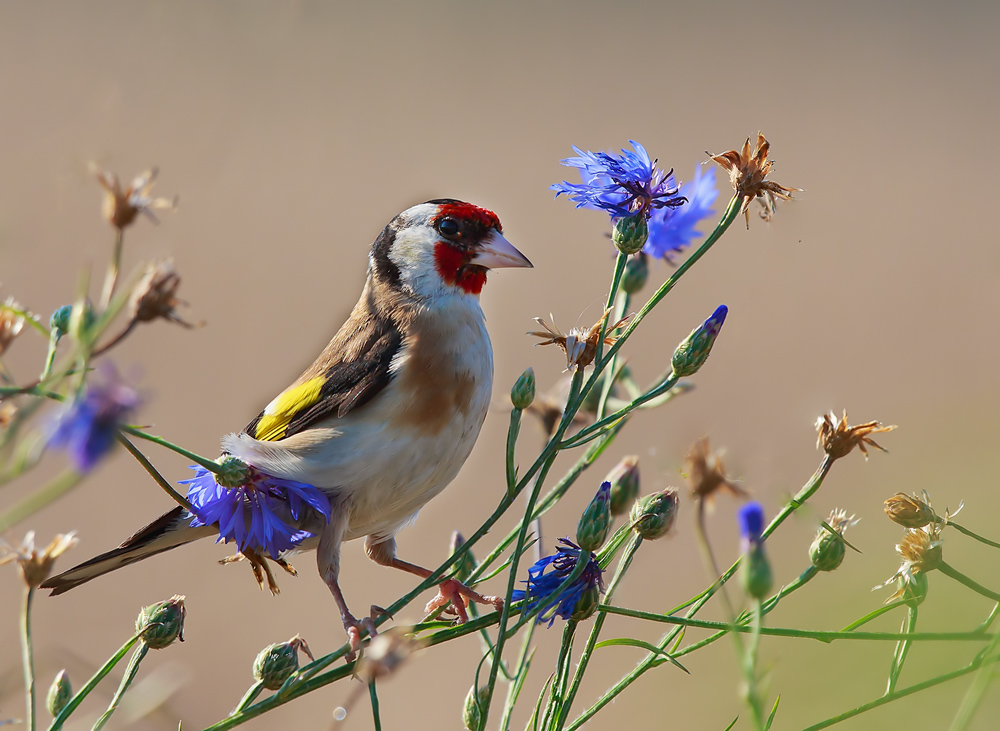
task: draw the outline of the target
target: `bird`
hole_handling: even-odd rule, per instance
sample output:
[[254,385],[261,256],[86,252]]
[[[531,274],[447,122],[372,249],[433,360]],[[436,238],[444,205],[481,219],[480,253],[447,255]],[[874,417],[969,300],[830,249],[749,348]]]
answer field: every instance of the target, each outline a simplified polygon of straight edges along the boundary
[[[242,431],[222,437],[222,454],[240,459],[253,472],[319,489],[329,505],[320,510],[280,511],[290,530],[307,531],[294,551],[316,550],[319,574],[332,592],[353,653],[360,647],[363,629],[374,635],[376,610],[360,622],[350,611],[339,583],[341,543],[363,537],[365,553],[376,563],[426,578],[433,572],[396,557],[396,533],[415,519],[419,510],[454,480],[476,443],[492,397],[493,353],[479,297],[490,269],[533,267],[529,260],[503,237],[500,219],[490,210],[459,200],[441,198],[410,207],[389,221],[370,249],[366,283],[351,314],[316,360],[289,386],[277,395]],[[41,585],[56,596],[106,573],[198,539],[220,535],[220,525],[207,525],[180,505],[131,536],[118,547],[47,580]],[[467,600],[502,607],[502,599],[480,595],[453,579],[446,579],[427,610],[448,606],[463,622]],[[287,567],[282,551],[255,550],[249,546],[232,557],[249,559],[260,584],[262,569],[276,592],[265,558]]]

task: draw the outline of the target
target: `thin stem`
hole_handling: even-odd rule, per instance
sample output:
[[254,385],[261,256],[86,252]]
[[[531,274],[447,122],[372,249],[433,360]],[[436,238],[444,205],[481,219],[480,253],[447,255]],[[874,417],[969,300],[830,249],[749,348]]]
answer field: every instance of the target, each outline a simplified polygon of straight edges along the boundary
[[264,689],[263,681],[256,681],[246,692],[236,707],[229,715],[234,716],[243,712],[260,694]]
[[[910,648],[911,640],[902,640],[897,643],[891,665],[885,695],[891,694],[895,689],[904,664]],[[901,632],[911,634],[915,632],[918,612],[916,606],[910,606],[906,618],[902,621]]]
[[379,708],[379,701],[376,688],[376,680],[373,678],[368,684],[369,693],[373,716],[374,727],[375,731],[381,731],[382,727]]
[[115,228],[115,239],[113,252],[104,283],[100,305],[101,310],[106,309],[112,298],[120,271],[123,249],[123,233],[121,228]]
[[755,726],[760,731],[765,731],[765,716],[762,697],[760,697],[756,674],[757,657],[762,628],[762,616],[761,601],[755,597],[751,615],[750,640],[743,658],[744,679],[747,684],[746,699],[751,711]]
[[995,548],[1000,548],[1000,543],[992,541],[968,529],[963,526],[952,521],[948,521],[947,524],[964,534],[980,542]]
[[677,383],[680,378],[671,372],[670,376],[654,388],[648,391],[617,411],[596,421],[578,432],[563,442],[561,446],[565,448],[575,447],[587,442],[593,435],[614,424],[648,402],[670,391]]
[[1000,594],[992,591],[984,587],[942,560],[937,569],[942,573],[959,582],[975,592],[994,601],[1000,602]]
[[565,684],[568,677],[571,653],[576,630],[578,625],[577,621],[570,619],[565,624],[555,671],[555,679],[550,689],[549,697],[540,726],[543,729],[551,729],[550,720],[554,721],[559,717],[552,714],[558,714],[562,706],[562,699],[565,688]]
[[107,709],[94,725],[92,731],[100,731],[106,724],[120,703],[122,698],[136,676],[141,662],[148,652],[149,648],[147,642],[141,641],[134,651],[121,681]]
[[177,503],[193,514],[194,510],[189,501],[178,493],[172,486],[159,472],[138,448],[137,448],[123,435],[119,433],[118,440],[133,456],[161,488]]
[[35,731],[35,682],[33,658],[33,643],[31,627],[31,611],[35,587],[25,587],[24,600],[22,607],[20,626],[21,632],[22,657],[25,686],[26,713],[28,722],[28,731]]
[[42,371],[37,382],[45,381],[51,374],[55,359],[59,338],[58,331],[52,330],[49,335],[48,348],[45,363]]
[[[980,668],[967,691],[951,725],[949,731],[965,731],[975,714],[990,683],[996,675],[984,668]],[[977,658],[984,658],[994,653],[1000,643],[1000,634],[997,634],[987,648],[979,654]]]
[[[605,310],[612,308],[615,303],[617,294],[620,286],[622,277],[627,263],[628,256],[619,250],[617,255],[616,262],[611,285],[605,307]],[[597,344],[595,359],[598,362],[603,362],[601,358],[603,350],[604,342],[608,329],[613,322],[608,316],[603,323],[601,329],[599,338]],[[610,354],[608,360],[603,363],[603,365],[611,361],[612,357]]]
[[534,652],[531,648],[531,642],[538,623],[531,623],[525,633],[517,663],[513,681],[509,684],[507,696],[498,728],[501,731],[509,731],[510,717],[518,698],[528,671]]
[[516,444],[520,428],[522,410],[515,408],[511,411],[507,439],[505,456],[507,492],[509,496],[516,489],[517,483],[515,456]]
[[96,686],[117,664],[127,653],[140,638],[139,635],[134,635],[90,678],[86,684],[69,702],[48,727],[48,731],[58,731],[69,717]]
[[[604,369],[606,375],[602,382],[602,386],[595,417],[598,421],[604,417],[608,399],[613,389],[617,372],[617,354],[609,358]],[[612,324],[620,321],[627,311],[631,296],[625,292],[619,291],[614,298],[614,308],[609,318]],[[626,255],[619,253],[619,263],[623,259],[628,260]],[[599,343],[603,344],[604,336],[603,332]],[[608,307],[612,306],[610,301]]]
[[208,470],[214,473],[221,473],[222,469],[216,461],[204,457],[165,439],[165,438],[150,434],[137,427],[125,425],[119,427],[122,432],[159,445],[188,458]]

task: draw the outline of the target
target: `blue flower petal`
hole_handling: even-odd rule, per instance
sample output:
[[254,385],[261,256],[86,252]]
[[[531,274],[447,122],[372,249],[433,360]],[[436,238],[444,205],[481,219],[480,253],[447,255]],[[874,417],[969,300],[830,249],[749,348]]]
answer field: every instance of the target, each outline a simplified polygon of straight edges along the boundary
[[702,235],[696,228],[704,219],[713,213],[712,207],[718,195],[718,191],[715,185],[714,169],[705,169],[700,165],[696,167],[693,179],[681,186],[680,193],[688,201],[684,206],[673,208],[661,208],[653,212],[648,222],[649,237],[643,250],[651,256],[669,259],[671,255],[690,245],[693,240]]

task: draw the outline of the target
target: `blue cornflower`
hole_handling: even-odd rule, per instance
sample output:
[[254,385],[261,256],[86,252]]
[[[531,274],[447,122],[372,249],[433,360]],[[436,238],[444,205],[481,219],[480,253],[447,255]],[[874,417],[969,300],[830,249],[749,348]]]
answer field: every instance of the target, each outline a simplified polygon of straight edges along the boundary
[[741,533],[741,537],[745,546],[756,546],[761,544],[761,535],[763,531],[765,518],[763,507],[759,502],[748,502],[741,507],[738,512],[738,519]]
[[648,219],[654,209],[675,208],[684,204],[685,200],[679,193],[672,170],[666,171],[656,168],[656,161],[651,159],[642,145],[634,141],[629,141],[635,151],[622,150],[620,156],[602,152],[595,153],[572,147],[579,156],[562,159],[562,165],[578,168],[583,182],[578,185],[567,181],[549,186],[558,196],[565,193],[577,206],[606,211],[615,219],[639,215]]
[[304,509],[311,509],[322,515],[327,524],[331,517],[330,501],[321,490],[311,485],[270,476],[250,467],[248,481],[239,487],[227,488],[219,485],[213,473],[200,466],[190,466],[197,476],[180,482],[189,485],[187,496],[194,510],[194,516],[190,523],[192,527],[217,524],[219,529],[219,541],[235,541],[240,551],[251,549],[277,557],[313,534],[294,525],[304,514]]
[[663,207],[653,212],[648,222],[648,239],[643,249],[649,255],[670,260],[671,255],[680,251],[700,235],[696,228],[699,223],[713,212],[713,205],[718,195],[718,191],[716,187],[714,171],[697,165],[693,179],[683,184],[679,192],[688,203],[680,207]]
[[81,472],[89,471],[114,445],[119,426],[126,421],[129,415],[140,404],[140,398],[136,391],[121,382],[114,367],[106,364],[102,369],[103,379],[88,383],[85,391],[76,398],[59,416],[49,440],[49,446],[66,449],[71,460]]
[[765,517],[762,505],[757,502],[749,502],[740,508],[738,515],[744,559],[741,571],[741,582],[748,595],[760,600],[769,592],[773,582],[771,569],[764,548],[762,533],[764,529]]
[[[528,600],[523,610],[526,614],[541,606],[537,619],[539,624],[547,621],[550,628],[557,616],[565,620],[569,620],[585,592],[596,590],[603,595],[604,587],[601,568],[594,553],[582,550],[579,546],[564,538],[559,540],[556,554],[542,558],[528,570],[527,590],[515,590],[512,595],[513,601]],[[582,573],[574,582],[560,593],[555,593],[574,570],[582,556],[588,562]]]

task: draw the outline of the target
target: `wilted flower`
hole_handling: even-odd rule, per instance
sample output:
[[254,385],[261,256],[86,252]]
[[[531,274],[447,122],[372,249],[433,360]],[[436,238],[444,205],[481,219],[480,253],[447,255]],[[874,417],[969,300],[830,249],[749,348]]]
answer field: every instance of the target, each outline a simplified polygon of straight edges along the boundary
[[552,185],[550,189],[556,191],[556,197],[564,193],[580,207],[603,210],[609,213],[613,219],[639,215],[648,219],[653,210],[680,206],[685,203],[675,183],[672,170],[665,171],[656,167],[657,160],[651,160],[641,143],[630,141],[634,151],[621,150],[621,156],[602,152],[595,153],[572,147],[578,156],[562,160],[562,165],[578,168],[583,182],[579,184],[564,182]]
[[91,170],[105,192],[102,214],[111,225],[120,230],[131,224],[139,213],[143,213],[155,223],[160,222],[152,212],[155,209],[176,209],[177,197],[172,200],[151,197],[150,192],[158,173],[157,168],[153,168],[138,175],[127,188],[123,189],[116,174],[105,171],[101,171],[92,163]]
[[[894,522],[907,528],[921,528],[938,519],[928,500],[922,500],[915,495],[910,496],[900,492],[884,501],[884,511]],[[927,497],[926,492],[923,497]]]
[[833,531],[833,534],[823,526],[820,526],[816,537],[811,545],[809,552],[811,562],[818,569],[824,571],[832,571],[839,567],[846,553],[845,544],[841,539],[847,529],[857,524],[860,521],[853,516],[847,517],[845,510],[835,508],[830,514],[826,522]]
[[190,466],[196,473],[195,477],[179,483],[189,485],[187,496],[195,513],[190,526],[219,525],[219,541],[235,541],[241,553],[248,550],[265,552],[276,559],[283,552],[291,549],[314,534],[296,527],[297,522],[306,516],[306,511],[312,509],[328,523],[331,516],[330,501],[320,489],[308,484],[270,476],[248,465],[247,480],[237,487],[225,487],[220,484],[215,474],[200,466]]
[[77,543],[74,531],[67,534],[58,534],[40,554],[36,549],[34,540],[35,536],[34,531],[29,531],[18,549],[4,543],[0,544],[3,554],[0,558],[0,565],[16,561],[24,582],[28,588],[35,588],[48,578],[51,573],[54,562],[63,553]]
[[140,402],[139,396],[135,390],[121,382],[114,367],[108,364],[102,364],[103,382],[89,381],[83,394],[77,397],[59,416],[49,441],[49,447],[65,448],[77,469],[83,472],[89,471],[113,446],[118,433],[119,426],[126,422]]
[[691,332],[687,338],[678,345],[672,356],[672,366],[675,377],[685,377],[694,375],[706,362],[728,314],[728,308],[724,305],[720,305],[709,318]]
[[175,296],[181,281],[179,275],[174,271],[172,262],[168,260],[150,264],[142,277],[131,293],[129,304],[132,320],[138,322],[149,322],[159,318],[165,319],[189,328],[194,326],[182,318],[174,311],[177,304],[187,304]]
[[600,487],[597,493],[584,511],[578,523],[576,536],[579,546],[585,551],[595,551],[604,543],[611,529],[611,484],[605,480]]
[[305,640],[298,635],[285,642],[272,644],[264,648],[257,656],[253,664],[253,675],[267,690],[277,690],[299,667],[298,654],[300,650],[312,660],[315,660]]
[[741,200],[740,212],[744,214],[749,229],[749,205],[754,198],[758,198],[766,213],[765,219],[774,211],[776,198],[792,200],[791,193],[802,189],[786,187],[766,179],[773,165],[773,161],[768,160],[769,144],[760,131],[755,146],[751,149],[751,139],[748,137],[741,151],[732,150],[710,157],[729,173],[732,186]]
[[672,488],[667,489],[644,497],[638,500],[633,504],[630,514],[630,520],[633,529],[645,540],[655,540],[667,535],[674,523],[679,506],[679,497],[676,489]]
[[151,649],[164,649],[176,640],[184,641],[183,632],[186,615],[186,609],[183,595],[174,595],[170,600],[158,602],[143,608],[137,618],[135,628],[136,632]]
[[12,298],[8,298],[0,308],[0,355],[1,357],[10,344],[19,334],[23,328],[24,322],[24,315],[14,311],[21,309]]
[[711,500],[717,491],[724,490],[736,496],[744,496],[747,492],[727,478],[721,451],[712,452],[710,446],[708,437],[702,437],[693,444],[685,458],[684,463],[687,483],[692,493],[696,498]]
[[682,207],[664,207],[654,211],[648,222],[648,238],[643,250],[647,254],[670,261],[672,256],[691,244],[694,239],[701,235],[696,227],[713,212],[712,207],[718,195],[714,172],[700,166],[696,167],[693,179],[680,187],[680,195],[688,201]]
[[[556,554],[542,558],[529,568],[529,577],[526,590],[515,590],[512,596],[513,601],[527,600],[522,610],[525,614],[540,608],[536,619],[539,624],[547,621],[550,628],[556,616],[569,621],[586,591],[596,588],[601,595],[604,590],[602,571],[595,555],[591,552],[582,550],[579,546],[564,538],[559,540]],[[587,562],[580,576],[562,591],[558,591],[563,582],[572,574],[580,560]]]
[[48,691],[46,699],[46,707],[52,717],[57,717],[70,701],[72,697],[72,690],[70,681],[67,673],[64,668],[56,676]]
[[870,438],[870,434],[888,432],[898,427],[894,425],[884,426],[878,421],[873,421],[855,426],[848,426],[846,418],[846,410],[844,410],[841,420],[837,421],[835,414],[831,412],[819,418],[816,423],[816,428],[818,433],[817,447],[821,447],[831,458],[835,460],[845,456],[851,452],[855,446],[859,446],[867,461],[868,455],[866,445],[874,447],[882,451],[887,451]]
[[611,485],[610,495],[611,499],[610,506],[611,514],[615,516],[623,514],[629,510],[639,495],[640,487],[640,477],[638,464],[639,456],[631,455],[623,458],[608,474],[606,479]]
[[763,508],[758,502],[751,502],[744,505],[738,512],[744,556],[744,565],[742,569],[742,580],[745,591],[751,596],[758,599],[763,598],[770,590],[772,583],[772,573],[764,549],[763,533],[765,518]]
[[939,567],[943,559],[943,542],[941,538],[941,525],[934,523],[921,528],[907,529],[902,542],[895,547],[903,559],[900,567],[894,575],[881,585],[873,588],[878,589],[895,582],[897,583],[897,591],[885,601],[888,603],[906,597],[907,591],[916,584],[917,577]]
[[[584,368],[591,364],[596,356],[601,330],[612,311],[609,307],[597,322],[591,328],[572,328],[568,334],[561,333],[554,325],[550,326],[541,318],[533,318],[542,327],[544,331],[533,331],[526,334],[546,339],[535,345],[545,345],[554,344],[563,350],[567,357],[567,370],[575,370]],[[614,324],[607,327],[603,344],[612,345],[619,339],[611,334],[626,324],[631,316],[627,316]]]

